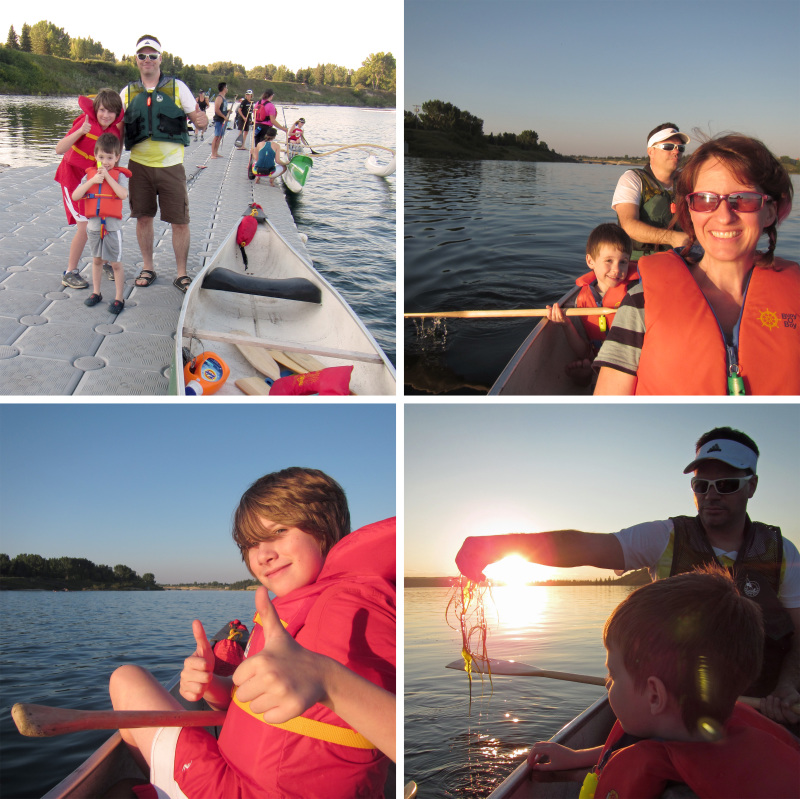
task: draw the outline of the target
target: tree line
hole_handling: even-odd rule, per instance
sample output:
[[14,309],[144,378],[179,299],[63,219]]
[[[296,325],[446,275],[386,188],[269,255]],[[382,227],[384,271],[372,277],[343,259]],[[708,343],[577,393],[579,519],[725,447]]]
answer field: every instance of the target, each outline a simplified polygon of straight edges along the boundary
[[[204,74],[225,78],[239,77],[310,85],[348,87],[360,90],[367,88],[395,91],[396,86],[396,60],[391,53],[370,53],[357,71],[330,63],[306,67],[294,72],[284,65],[267,64],[247,70],[240,64],[219,61],[208,65],[185,65],[180,57],[164,51],[162,55],[162,68],[165,74],[175,75],[191,86]],[[135,55],[125,55],[117,62],[114,54],[91,38],[72,37],[62,28],[47,20],[41,20],[33,25],[23,24],[20,35],[10,26],[5,47],[41,55],[49,55],[75,60],[98,60],[114,63],[135,64]]]
[[86,583],[134,587],[156,587],[155,575],[151,573],[146,573],[140,577],[136,571],[125,565],[118,564],[112,568],[106,565],[98,565],[87,559],[66,557],[46,558],[36,554],[20,554],[12,559],[6,553],[0,553],[0,577],[10,577],[25,578],[37,580],[46,579],[62,580],[74,583]]
[[484,121],[465,110],[460,109],[451,103],[438,100],[429,100],[423,103],[419,111],[404,111],[404,127],[412,129],[458,133],[494,145],[531,150],[550,151],[546,142],[539,140],[538,133],[532,130],[525,130],[518,134],[513,133],[483,134]]

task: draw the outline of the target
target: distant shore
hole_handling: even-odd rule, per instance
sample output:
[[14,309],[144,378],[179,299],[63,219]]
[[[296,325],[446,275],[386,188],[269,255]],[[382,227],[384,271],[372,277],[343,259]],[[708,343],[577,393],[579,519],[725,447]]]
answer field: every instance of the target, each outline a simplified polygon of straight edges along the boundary
[[[525,584],[529,586],[549,587],[558,586],[578,586],[619,585],[644,585],[651,581],[648,571],[644,568],[628,573],[620,577],[612,578],[599,578],[591,580],[568,580],[564,579],[532,582]],[[434,587],[444,587],[449,588],[456,584],[459,578],[455,577],[407,577],[403,579],[405,588]]]

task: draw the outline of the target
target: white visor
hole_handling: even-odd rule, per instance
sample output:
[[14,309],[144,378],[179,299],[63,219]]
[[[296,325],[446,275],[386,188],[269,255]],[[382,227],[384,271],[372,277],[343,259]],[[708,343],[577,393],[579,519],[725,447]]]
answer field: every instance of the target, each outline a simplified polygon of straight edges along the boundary
[[715,439],[708,442],[697,450],[695,459],[684,470],[684,474],[695,470],[700,463],[707,460],[718,460],[738,469],[745,470],[750,469],[755,475],[758,457],[755,452],[745,445],[738,442],[726,439]]

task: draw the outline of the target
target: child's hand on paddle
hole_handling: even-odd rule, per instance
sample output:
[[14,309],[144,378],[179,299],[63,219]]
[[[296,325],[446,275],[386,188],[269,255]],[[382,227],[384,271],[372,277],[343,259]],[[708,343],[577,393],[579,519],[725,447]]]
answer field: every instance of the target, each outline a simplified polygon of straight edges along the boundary
[[212,681],[215,659],[212,648],[205,633],[202,623],[198,620],[194,620],[192,627],[197,646],[195,653],[185,660],[183,669],[180,678],[180,694],[189,701],[197,701],[203,698]]
[[548,320],[556,324],[565,324],[567,320],[565,314],[556,302],[552,306],[548,305],[546,307]]
[[267,588],[261,586],[256,591],[255,602],[262,624],[265,640],[263,649],[245,660],[233,674],[237,700],[250,703],[250,709],[255,713],[263,713],[265,720],[271,723],[281,723],[300,715],[311,706],[326,699],[325,672],[327,657],[306,649],[299,644],[287,633],[269,599]]

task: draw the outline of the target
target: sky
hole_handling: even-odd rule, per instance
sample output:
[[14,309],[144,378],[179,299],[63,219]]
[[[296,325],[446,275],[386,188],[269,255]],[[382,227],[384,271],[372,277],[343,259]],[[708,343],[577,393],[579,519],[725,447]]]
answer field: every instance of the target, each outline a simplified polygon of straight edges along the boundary
[[319,468],[338,480],[347,494],[353,529],[395,515],[396,494],[395,463],[395,405],[382,404],[277,405],[226,403],[138,404],[0,404],[0,551],[13,557],[23,552],[47,557],[85,557],[97,564],[130,566],[141,575],[151,571],[159,583],[206,581],[232,582],[250,577],[230,536],[232,515],[243,491],[261,475],[291,466]]
[[[608,533],[642,522],[696,513],[689,479],[682,471],[693,459],[695,442],[703,433],[718,426],[730,426],[749,434],[760,450],[758,487],[747,508],[752,519],[780,526],[785,536],[800,548],[800,500],[797,477],[797,450],[800,439],[800,409],[797,404],[771,403],[634,404],[617,402],[589,404],[405,404],[405,476],[404,539],[406,576],[456,576],[454,558],[466,536],[568,529]],[[565,578],[612,576],[610,572],[583,568],[562,571]]]
[[691,136],[695,127],[710,135],[733,130],[762,139],[775,154],[800,157],[800,105],[797,94],[800,62],[797,57],[797,37],[800,32],[800,4],[795,0],[674,0],[668,3],[651,0],[496,0],[489,4],[465,0],[405,0],[405,110],[433,99],[449,102],[484,120],[484,133],[535,131],[551,148],[563,154],[644,156],[647,132],[669,120]]
[[156,35],[165,50],[189,64],[204,65],[219,61],[228,61],[241,64],[247,69],[268,64],[284,65],[293,71],[320,63],[330,63],[357,70],[370,53],[391,52],[397,59],[402,49],[402,14],[397,3],[367,5],[357,0],[339,0],[332,2],[309,0],[296,4],[250,5],[238,3],[231,6],[205,0],[196,0],[190,4],[166,3],[151,6],[149,14],[142,5],[139,13],[133,8],[112,13],[99,13],[96,3],[66,3],[61,0],[36,0],[30,11],[25,5],[6,3],[0,18],[3,44],[11,24],[19,36],[24,23],[32,25],[41,20],[50,21],[75,38],[90,38],[101,43],[117,57],[133,54],[136,41],[144,34]]

